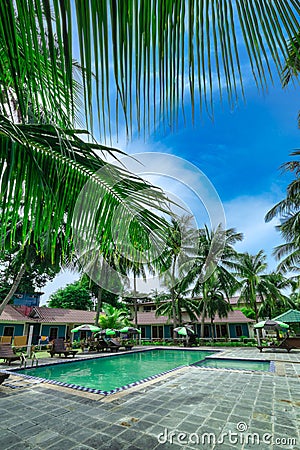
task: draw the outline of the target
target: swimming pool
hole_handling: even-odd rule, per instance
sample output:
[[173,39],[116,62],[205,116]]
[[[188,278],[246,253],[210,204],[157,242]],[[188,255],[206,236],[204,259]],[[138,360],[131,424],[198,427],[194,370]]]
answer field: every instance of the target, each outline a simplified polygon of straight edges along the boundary
[[208,358],[198,362],[192,364],[197,366],[206,368],[225,369],[241,370],[262,371],[273,371],[273,363],[269,361],[249,360],[225,359],[217,358]]
[[216,353],[212,351],[157,349],[151,350],[113,355],[85,360],[51,365],[30,369],[18,370],[18,373],[39,378],[62,386],[71,387],[75,389],[107,395],[144,382],[182,366],[186,366],[202,360],[207,356]]

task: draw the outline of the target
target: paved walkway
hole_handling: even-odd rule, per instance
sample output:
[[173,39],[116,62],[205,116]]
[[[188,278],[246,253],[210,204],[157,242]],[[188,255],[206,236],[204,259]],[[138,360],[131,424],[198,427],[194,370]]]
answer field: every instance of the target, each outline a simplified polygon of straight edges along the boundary
[[36,383],[11,376],[4,385],[0,386],[0,450],[46,449],[61,450],[114,449],[127,450],[178,449],[183,448],[257,450],[300,449],[299,425],[300,421],[300,351],[284,352],[274,351],[259,353],[257,349],[244,349],[234,348],[226,351],[218,357],[275,360],[276,373],[261,373],[206,369],[191,367],[173,373],[169,378],[156,380],[153,384],[144,384],[137,390],[128,390],[123,393],[108,397],[80,393],[67,388],[63,389],[43,383]]

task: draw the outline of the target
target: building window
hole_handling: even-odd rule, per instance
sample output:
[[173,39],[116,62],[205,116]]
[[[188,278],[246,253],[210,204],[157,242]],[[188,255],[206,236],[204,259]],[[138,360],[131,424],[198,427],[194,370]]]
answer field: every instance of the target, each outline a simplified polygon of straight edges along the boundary
[[80,331],[80,340],[84,340],[87,339],[87,331]]
[[243,334],[242,330],[242,326],[240,325],[236,325],[235,328],[236,332],[236,336],[239,337],[241,337]]
[[145,305],[147,306],[143,306],[143,311],[146,312],[154,311],[156,310],[156,306],[154,305]]
[[218,338],[223,337],[228,337],[227,326],[224,324],[220,325],[216,325],[216,329],[217,335]]
[[163,339],[164,335],[163,337],[163,326],[152,326],[152,338],[155,339]]
[[12,336],[10,337],[14,336],[14,327],[9,326],[5,326],[4,329],[3,336]]
[[53,339],[57,339],[58,335],[58,328],[56,327],[50,327],[49,334],[49,340],[52,341]]

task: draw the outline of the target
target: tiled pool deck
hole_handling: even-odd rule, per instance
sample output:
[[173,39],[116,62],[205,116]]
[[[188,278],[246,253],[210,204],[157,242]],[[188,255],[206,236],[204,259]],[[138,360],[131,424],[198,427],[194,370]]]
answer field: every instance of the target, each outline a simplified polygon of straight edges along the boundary
[[12,375],[0,388],[0,450],[47,449],[59,450],[110,449],[130,450],[175,449],[183,448],[256,450],[271,449],[300,449],[299,427],[300,423],[300,350],[294,350],[290,353],[276,350],[261,353],[255,348],[230,348],[217,356],[226,358],[271,360],[275,361],[275,373],[263,372],[246,372],[189,367],[134,389],[108,397],[65,389],[43,383],[35,383]]

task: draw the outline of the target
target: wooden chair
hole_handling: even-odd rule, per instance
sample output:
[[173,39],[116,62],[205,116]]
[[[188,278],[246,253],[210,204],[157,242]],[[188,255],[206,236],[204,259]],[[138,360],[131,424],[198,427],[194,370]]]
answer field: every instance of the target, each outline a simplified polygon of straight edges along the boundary
[[27,344],[27,336],[15,336],[14,339],[14,347],[25,347]]
[[0,386],[10,375],[5,373],[0,372]]
[[0,339],[0,343],[7,344],[11,344],[12,342],[12,336],[1,336]]
[[261,345],[256,347],[259,349],[261,353],[263,349],[282,349],[287,350],[288,354],[292,349],[300,348],[300,338],[294,337],[286,337],[285,339],[278,344],[268,345]]
[[58,354],[60,358],[62,354],[66,357],[70,356],[71,354],[74,358],[78,351],[76,350],[69,349],[67,350],[64,342],[63,339],[56,339],[53,341],[52,348],[48,351],[49,352],[52,358],[55,354]]
[[11,345],[6,343],[4,344],[1,343],[0,346],[0,359],[4,359],[4,363],[6,363],[9,365],[14,361],[21,360],[21,357],[17,355],[14,353],[12,348]]

